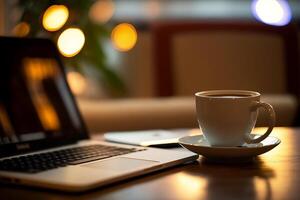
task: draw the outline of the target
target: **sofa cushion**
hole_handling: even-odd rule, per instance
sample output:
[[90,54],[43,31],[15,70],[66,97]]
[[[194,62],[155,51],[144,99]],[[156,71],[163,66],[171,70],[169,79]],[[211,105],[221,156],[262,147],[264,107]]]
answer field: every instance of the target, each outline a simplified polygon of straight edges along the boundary
[[[91,132],[98,132],[130,130],[151,129],[185,128],[194,128],[198,126],[196,119],[194,97],[169,97],[167,98],[126,99],[112,100],[93,100],[79,99],[78,103],[83,115],[85,121],[88,127]],[[291,95],[264,95],[261,100],[272,104],[275,110],[277,119],[276,126],[290,126],[293,124],[298,108],[297,99]],[[257,126],[267,126],[267,115],[261,110],[257,123]]]

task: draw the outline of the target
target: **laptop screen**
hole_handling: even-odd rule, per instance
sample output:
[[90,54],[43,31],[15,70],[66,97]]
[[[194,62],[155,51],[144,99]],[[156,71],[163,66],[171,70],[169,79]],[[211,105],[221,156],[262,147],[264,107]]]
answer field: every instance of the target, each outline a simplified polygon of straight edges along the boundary
[[[65,75],[54,44],[48,40],[42,39],[32,39],[0,38],[0,108],[0,155],[8,153],[13,154],[27,150],[31,150],[36,149],[48,147],[70,142],[86,137],[86,132],[80,115],[69,88],[66,82]],[[3,150],[9,151],[11,152],[3,152]]]

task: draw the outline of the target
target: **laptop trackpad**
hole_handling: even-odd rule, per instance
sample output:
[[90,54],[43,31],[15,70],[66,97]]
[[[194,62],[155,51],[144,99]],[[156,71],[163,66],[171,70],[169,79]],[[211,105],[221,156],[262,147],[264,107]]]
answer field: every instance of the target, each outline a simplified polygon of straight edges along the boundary
[[116,157],[118,158],[114,158],[107,160],[101,161],[90,163],[91,164],[81,165],[84,167],[94,168],[101,169],[115,170],[120,171],[128,171],[140,169],[147,168],[151,166],[156,165],[160,162],[157,161],[149,160],[138,159],[123,157]]

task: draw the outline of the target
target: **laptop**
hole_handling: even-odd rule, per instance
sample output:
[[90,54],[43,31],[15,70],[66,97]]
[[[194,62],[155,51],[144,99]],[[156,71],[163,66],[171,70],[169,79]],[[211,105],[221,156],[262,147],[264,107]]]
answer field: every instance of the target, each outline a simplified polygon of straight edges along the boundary
[[194,160],[198,157],[196,154],[186,151],[160,149],[118,144],[101,141],[91,140],[89,136],[78,107],[67,83],[64,68],[60,59],[59,54],[54,43],[47,39],[33,39],[0,37],[0,172],[0,182],[40,187],[64,191],[77,192],[87,190],[169,167]]

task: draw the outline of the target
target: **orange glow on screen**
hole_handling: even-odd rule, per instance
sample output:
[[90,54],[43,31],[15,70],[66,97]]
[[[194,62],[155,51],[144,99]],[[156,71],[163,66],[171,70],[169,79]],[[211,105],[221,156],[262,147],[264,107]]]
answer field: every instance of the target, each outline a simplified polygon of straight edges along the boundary
[[0,122],[3,128],[5,133],[9,136],[12,136],[14,133],[15,132],[10,120],[7,112],[5,108],[0,103]]
[[60,123],[56,112],[43,86],[42,82],[49,77],[54,77],[57,73],[57,68],[52,67],[57,64],[55,61],[50,59],[30,58],[25,58],[23,62],[24,62],[24,74],[26,77],[28,88],[31,95],[32,101],[42,124],[45,130],[58,130],[60,127]]

